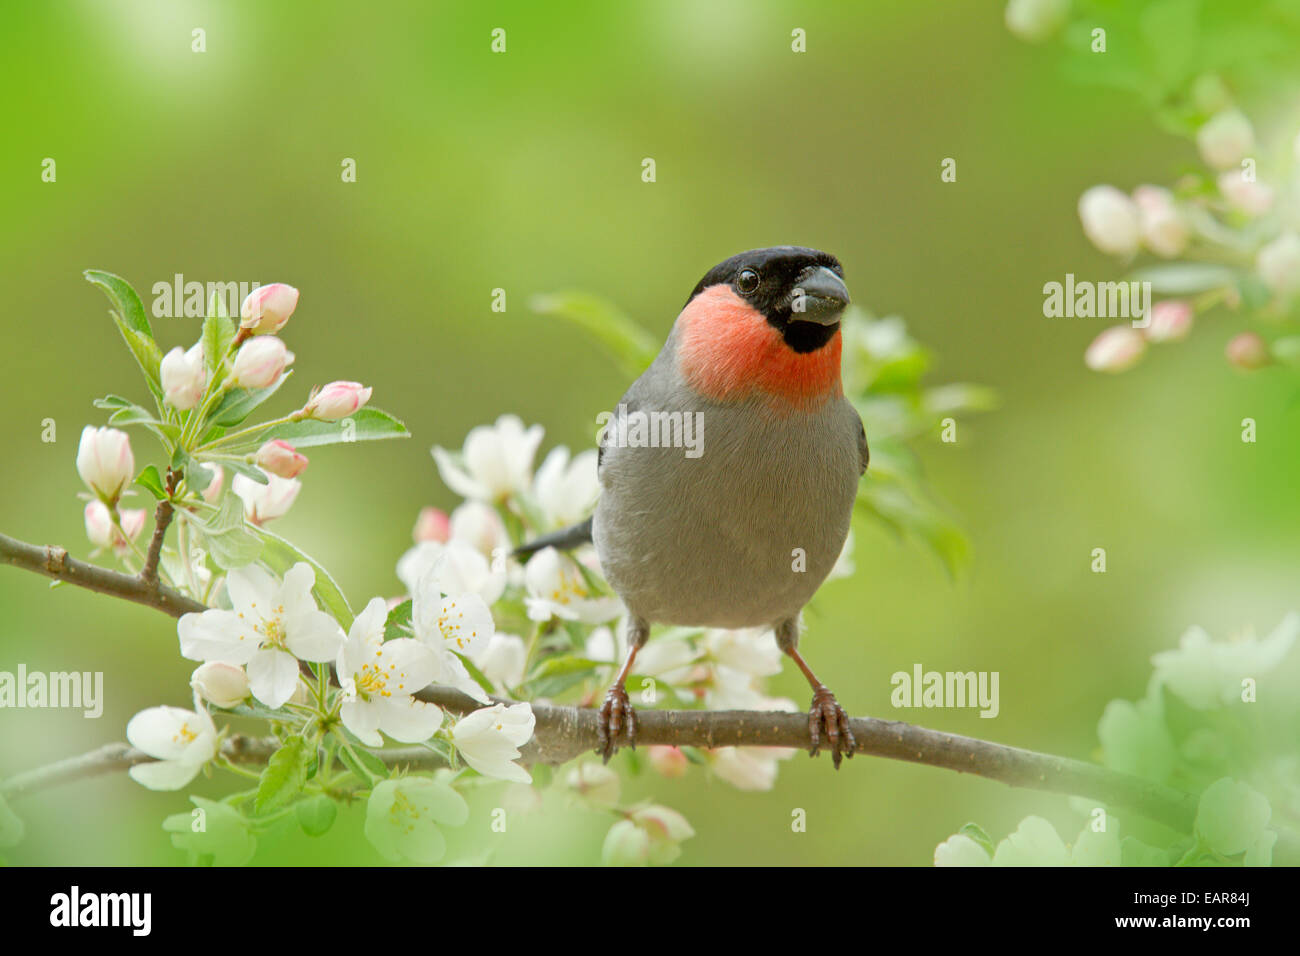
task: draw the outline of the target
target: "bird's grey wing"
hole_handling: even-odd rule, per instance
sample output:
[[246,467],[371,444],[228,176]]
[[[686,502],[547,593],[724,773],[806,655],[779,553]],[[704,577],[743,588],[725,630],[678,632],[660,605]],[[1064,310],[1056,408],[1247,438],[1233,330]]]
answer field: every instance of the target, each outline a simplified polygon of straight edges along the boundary
[[860,414],[858,416],[858,445],[860,465],[860,474],[864,474],[868,467],[870,455],[864,426]]

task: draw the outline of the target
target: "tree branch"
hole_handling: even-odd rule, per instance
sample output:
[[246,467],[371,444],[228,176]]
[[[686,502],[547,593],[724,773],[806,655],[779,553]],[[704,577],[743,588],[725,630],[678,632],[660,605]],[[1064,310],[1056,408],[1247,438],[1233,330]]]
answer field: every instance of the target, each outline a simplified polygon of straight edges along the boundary
[[[1198,796],[1086,762],[923,728],[908,723],[870,718],[851,719],[857,753],[923,764],[997,780],[1012,786],[1085,797],[1129,810],[1187,832],[1193,828]],[[637,743],[710,748],[744,746],[808,749],[811,742],[806,715],[784,712],[639,710]],[[0,561],[86,588],[156,608],[174,617],[206,607],[168,588],[72,559],[62,548],[33,546],[0,534]],[[598,747],[596,710],[538,702],[531,703],[536,722],[534,738],[521,750],[526,763],[562,764]],[[152,758],[120,742],[17,776],[0,785],[0,794],[20,795],[75,780],[120,770]],[[432,684],[414,696],[455,713],[466,713],[483,706],[455,688]],[[226,740],[222,750],[233,760],[260,762],[270,755],[275,742],[235,736]],[[376,751],[388,763],[421,767],[437,765],[438,757],[422,747]],[[1296,858],[1297,839],[1283,830],[1277,848],[1290,858]]]
[[207,607],[156,581],[148,582],[139,577],[118,572],[72,558],[64,548],[34,545],[0,534],[0,562],[29,570],[63,582],[154,608],[176,618],[186,613],[203,611]]
[[[155,510],[155,526],[144,564],[139,575],[142,582],[147,585],[156,587],[159,583],[158,578],[158,567],[166,532],[173,518],[174,506],[170,500],[164,499],[159,501]],[[167,471],[165,491],[170,496],[174,493],[181,475],[169,467]]]

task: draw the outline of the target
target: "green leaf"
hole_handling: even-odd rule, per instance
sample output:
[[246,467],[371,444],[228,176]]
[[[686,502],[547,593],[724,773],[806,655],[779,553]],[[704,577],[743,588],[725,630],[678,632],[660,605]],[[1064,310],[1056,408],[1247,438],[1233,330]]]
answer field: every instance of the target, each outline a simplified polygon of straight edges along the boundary
[[412,630],[413,599],[406,599],[391,609],[386,617],[384,640],[392,640],[411,636]]
[[260,560],[268,569],[282,577],[292,566],[301,561],[311,566],[316,574],[313,592],[326,611],[334,617],[345,631],[351,627],[354,615],[345,597],[335,581],[320,564],[283,538],[263,528],[251,527],[252,533],[262,540],[263,546]]
[[192,863],[208,866],[242,866],[250,860],[256,851],[257,841],[250,831],[248,821],[229,805],[191,795],[190,800],[196,807],[195,811],[175,814],[166,818],[162,825],[164,830],[172,834],[172,843],[179,849],[186,850]]
[[156,500],[165,500],[167,496],[161,477],[156,466],[150,464],[144,469],[136,479],[135,483],[150,492]]
[[321,836],[330,830],[337,816],[337,805],[332,799],[322,794],[298,802],[295,806],[296,817],[303,831],[310,836]]
[[254,799],[254,807],[259,814],[287,805],[300,793],[307,779],[308,766],[313,756],[312,748],[303,736],[292,736],[272,755],[261,775]]
[[574,291],[565,291],[557,293],[535,296],[530,303],[531,308],[538,313],[565,319],[586,332],[607,349],[617,361],[622,371],[629,376],[639,375],[653,360],[658,351],[658,346],[654,337],[615,305],[607,300],[591,294]]
[[219,508],[205,517],[192,519],[203,532],[204,540],[211,558],[221,568],[229,570],[245,566],[257,560],[264,550],[264,543],[245,521],[241,498],[228,491],[223,497]]
[[[202,339],[205,365],[209,373],[214,373],[220,366],[235,335],[235,324],[228,318],[219,314],[214,314],[210,306],[208,316],[203,324]],[[215,296],[220,313],[225,311],[224,300],[219,296]]]
[[596,662],[577,655],[562,655],[547,659],[539,664],[525,682],[525,686],[530,694],[538,696],[555,696],[591,676],[600,665]]
[[377,782],[389,778],[390,771],[383,761],[360,745],[354,743],[350,749],[346,746],[340,748],[337,754],[339,759],[351,773],[368,786],[374,786]]
[[994,853],[996,848],[991,838],[978,824],[971,822],[964,825],[958,832],[974,841],[989,853],[991,858]]
[[1127,281],[1151,282],[1152,292],[1169,295],[1184,295],[1221,287],[1234,283],[1237,277],[1237,271],[1225,265],[1207,263],[1182,262],[1151,266],[1133,271]]
[[141,369],[148,385],[155,398],[161,405],[164,395],[160,384],[159,371],[162,354],[155,341],[143,304],[129,283],[113,274],[88,269],[84,274],[88,280],[102,288],[116,308],[111,314],[118,329]]
[[215,426],[224,427],[234,426],[244,421],[251,412],[271,397],[292,374],[292,370],[286,370],[272,386],[258,389],[235,388],[227,391],[209,417],[209,422]]
[[472,660],[466,656],[453,651],[465,667],[469,675],[487,694],[491,695],[495,693],[495,688],[491,681],[486,677]]
[[297,448],[330,444],[409,437],[409,432],[401,421],[378,408],[364,407],[347,418],[334,422],[307,420],[276,426],[267,433],[271,437],[288,441]]

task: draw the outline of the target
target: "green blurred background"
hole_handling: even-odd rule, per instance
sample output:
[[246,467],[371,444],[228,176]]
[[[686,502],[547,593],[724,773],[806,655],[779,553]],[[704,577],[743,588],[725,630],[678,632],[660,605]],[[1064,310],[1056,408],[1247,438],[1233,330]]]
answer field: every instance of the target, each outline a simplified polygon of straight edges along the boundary
[[[1300,441],[1294,390],[1280,375],[1235,375],[1220,358],[1235,319],[1204,320],[1188,343],[1159,350],[1136,373],[1108,379],[1085,370],[1081,355],[1102,321],[1043,318],[1041,285],[1068,272],[1103,281],[1116,269],[1082,238],[1074,203],[1089,184],[1164,181],[1195,156],[1190,143],[1158,132],[1140,102],[1060,80],[1052,52],[1015,41],[996,2],[883,4],[717,2],[356,4],[132,1],[4,5],[2,248],[6,296],[0,357],[0,531],[86,554],[74,458],[81,426],[104,421],[90,400],[108,392],[145,393],[85,267],[121,273],[150,301],[157,280],[288,281],[303,294],[286,339],[297,356],[295,381],[271,408],[294,408],[308,385],[345,377],[375,386],[374,402],[407,421],[414,440],[317,450],[296,509],[276,527],[331,569],[354,602],[400,590],[393,569],[421,505],[454,506],[427,453],[434,443],[458,448],[468,428],[509,411],[546,426],[546,443],[582,447],[628,383],[579,330],[528,311],[532,294],[577,287],[614,299],[661,337],[703,271],[737,250],[786,242],[821,247],[842,258],[855,300],[879,314],[899,314],[937,355],[932,381],[977,381],[997,388],[1003,407],[959,424],[959,442],[922,449],[932,485],[971,535],[975,561],[955,585],[933,556],[874,527],[858,527],[855,578],[826,585],[809,615],[804,650],[850,710],[1075,756],[1094,754],[1096,721],[1109,698],[1141,696],[1151,657],[1196,622],[1222,638],[1250,624],[1266,632],[1297,600]],[[699,834],[685,844],[681,863],[929,864],[934,846],[972,818],[997,837],[1033,811],[1071,835],[1082,825],[1065,800],[925,767],[858,758],[839,772],[798,754],[769,793],[741,793],[695,769],[683,781],[640,775],[624,791],[681,809]],[[154,612],[0,570],[0,669],[104,671],[107,707],[97,722],[66,711],[0,711],[0,776],[119,739],[137,709],[189,702],[173,624]],[[149,793],[122,776],[80,783],[14,803],[29,836],[6,857],[16,863],[177,863],[160,820],[188,808],[184,795]],[[452,845],[468,856],[495,845],[494,862],[594,863],[609,821],[548,794],[543,812],[513,817],[509,834],[490,834],[486,809],[500,803],[500,789],[485,788]],[[893,710],[888,676],[918,663],[936,669],[1000,671],[1001,713]],[[355,810],[339,822],[353,836],[314,842],[294,830],[262,839],[256,862],[377,862]],[[199,319],[155,319],[163,350],[197,338]],[[803,701],[803,680],[789,667],[772,690]],[[1108,573],[1090,573],[1092,548],[1107,548]],[[1242,444],[1239,422],[1257,419],[1259,443]],[[492,28],[507,29],[507,54],[489,52]],[[957,158],[957,183],[939,181],[942,158]],[[792,28],[807,30],[807,54],[790,52]],[[42,158],[57,160],[57,183],[40,182]],[[342,158],[357,160],[357,183],[340,182]],[[807,833],[791,833],[792,808],[808,811]],[[198,783],[200,793],[228,793],[230,778]],[[656,159],[658,182],[641,182],[642,158]],[[190,52],[193,28],[205,28],[207,53]],[[489,310],[495,287],[507,289],[507,312]],[[45,418],[57,421],[57,443],[39,440]]]

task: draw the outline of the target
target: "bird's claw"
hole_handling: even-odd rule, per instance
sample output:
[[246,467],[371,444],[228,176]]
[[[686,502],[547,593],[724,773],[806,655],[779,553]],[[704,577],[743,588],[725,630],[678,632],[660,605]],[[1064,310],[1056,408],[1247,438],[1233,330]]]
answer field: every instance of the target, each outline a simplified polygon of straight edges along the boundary
[[817,685],[809,712],[809,730],[811,739],[810,756],[817,756],[820,751],[822,732],[826,735],[835,768],[839,768],[843,757],[852,758],[857,743],[850,728],[848,715],[838,703],[833,693],[823,685]]
[[596,752],[602,755],[603,762],[607,763],[618,748],[618,738],[621,733],[625,733],[627,746],[635,750],[635,745],[637,718],[625,688],[619,684],[610,688],[602,705],[598,712],[598,726],[599,745]]

